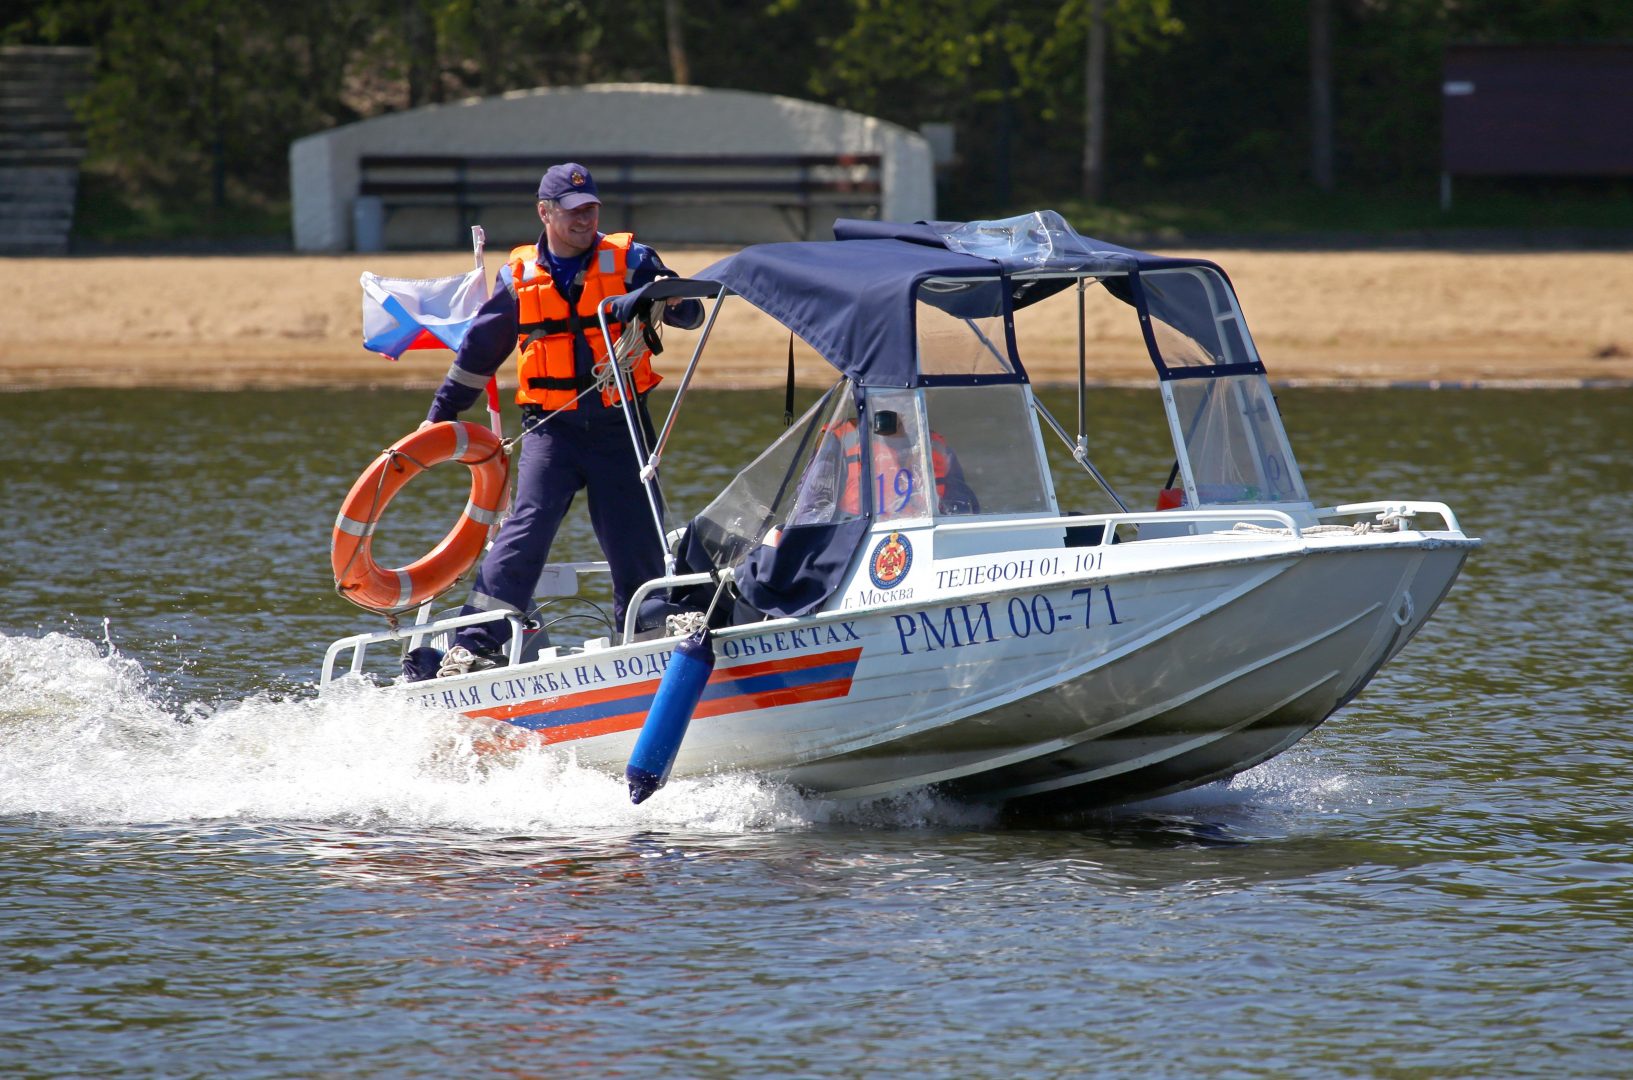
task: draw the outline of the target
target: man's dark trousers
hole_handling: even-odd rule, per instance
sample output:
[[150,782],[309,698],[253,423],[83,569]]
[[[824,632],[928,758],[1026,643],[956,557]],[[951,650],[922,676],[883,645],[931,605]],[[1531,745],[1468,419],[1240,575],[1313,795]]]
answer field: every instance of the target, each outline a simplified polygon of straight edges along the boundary
[[[527,410],[513,514],[504,521],[478,572],[471,599],[461,613],[508,608],[526,613],[558,530],[578,490],[585,489],[592,526],[612,571],[616,623],[621,633],[627,601],[641,584],[664,573],[662,548],[621,407],[568,410],[538,424],[539,411]],[[509,623],[498,621],[461,629],[455,642],[474,650],[490,652],[501,648],[510,636]],[[649,446],[651,425],[643,402],[637,412]]]

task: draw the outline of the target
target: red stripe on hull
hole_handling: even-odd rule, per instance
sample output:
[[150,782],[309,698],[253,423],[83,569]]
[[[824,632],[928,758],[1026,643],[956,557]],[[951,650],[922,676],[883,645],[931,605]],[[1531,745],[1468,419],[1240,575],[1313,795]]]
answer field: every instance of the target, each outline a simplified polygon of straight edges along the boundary
[[[849,692],[854,679],[849,676],[802,686],[734,695],[700,702],[693,715],[693,719],[845,697]],[[574,724],[504,733],[504,744],[513,747],[530,743],[546,745],[635,730],[642,726],[646,718],[645,712],[634,712]],[[541,702],[466,713],[468,717],[500,720],[544,712],[566,702]],[[710,682],[722,681],[752,674],[763,674],[821,665],[808,662],[813,658],[801,658],[787,667],[778,667],[779,661],[732,669],[711,677]],[[854,649],[815,658],[823,664],[839,659],[848,663],[859,657],[862,649]],[[586,703],[591,695],[575,695],[569,700],[575,707]],[[655,686],[656,681],[622,687],[624,693],[631,693],[636,687]],[[591,692],[597,699],[606,700],[606,691]]]
[[[662,678],[608,688],[466,712],[468,717],[501,720],[534,715],[557,708],[576,708],[624,698],[656,694]],[[863,649],[857,648],[738,666],[713,671],[708,681],[711,685],[732,680],[792,672],[833,663],[853,663],[859,659]],[[747,697],[775,698],[790,691],[773,691],[758,695],[742,695],[701,703],[696,715],[719,715],[742,708],[767,707],[772,705],[747,705],[724,709],[717,707],[723,702],[743,701]],[[590,723],[604,724],[625,720],[624,716],[604,718]],[[597,734],[603,734],[628,728],[618,727]],[[844,680],[848,692],[849,680]]]

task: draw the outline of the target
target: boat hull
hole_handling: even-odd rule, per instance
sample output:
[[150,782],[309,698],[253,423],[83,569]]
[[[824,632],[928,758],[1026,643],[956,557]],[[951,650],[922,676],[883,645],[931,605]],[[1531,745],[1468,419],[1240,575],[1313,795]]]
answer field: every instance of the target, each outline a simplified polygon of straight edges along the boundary
[[[717,666],[673,768],[676,777],[745,769],[837,798],[875,798],[935,784],[965,798],[1046,809],[1106,805],[1167,793],[1230,776],[1282,752],[1352,698],[1421,626],[1450,587],[1475,540],[1399,536],[1363,542],[1198,544],[1195,554],[1117,573],[1068,574],[1018,587],[896,603],[728,630],[717,638]],[[571,745],[580,763],[622,771],[674,640],[571,655],[409,690],[421,703],[524,729],[530,741]]]
[[1121,614],[1140,627],[1139,612],[1155,616],[1128,640],[1112,641],[1081,669],[1054,684],[926,731],[807,765],[790,773],[795,782],[837,794],[866,795],[890,791],[908,771],[921,783],[940,781],[964,796],[1037,805],[1102,805],[1168,793],[1232,775],[1278,754],[1302,738],[1357,693],[1418,629],[1450,587],[1467,553],[1459,547],[1409,553],[1400,549],[1330,551],[1262,561],[1242,580],[1240,567],[1196,568],[1111,584]]

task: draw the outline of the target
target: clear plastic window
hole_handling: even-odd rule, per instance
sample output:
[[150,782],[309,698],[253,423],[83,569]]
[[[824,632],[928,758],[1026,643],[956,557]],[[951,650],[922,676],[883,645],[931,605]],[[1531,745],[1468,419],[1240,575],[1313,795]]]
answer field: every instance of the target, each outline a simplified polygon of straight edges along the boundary
[[734,565],[763,541],[771,527],[784,523],[813,523],[838,520],[856,515],[835,498],[837,483],[832,445],[838,441],[830,434],[848,419],[854,428],[857,406],[847,383],[841,382],[734,478],[709,505],[692,520],[694,533],[715,566]]
[[1302,502],[1308,499],[1300,474],[1290,452],[1267,379],[1256,375],[1171,380],[1164,385],[1171,393],[1180,432],[1201,505],[1229,503]]
[[875,521],[928,517],[931,511],[930,492],[933,486],[925,455],[925,439],[915,391],[870,391],[867,401],[869,483],[867,494],[873,504]]
[[1013,373],[1014,367],[1009,358],[1003,311],[1003,282],[997,279],[931,279],[920,285],[916,315],[920,373],[932,376],[975,376]]
[[1021,385],[976,388],[940,387],[923,391],[931,436],[932,461],[940,515],[1049,512],[1051,507],[1039,461],[1035,423]]
[[[807,463],[802,472],[787,525],[827,524],[859,517],[862,512],[860,477],[862,472],[857,403],[847,383],[845,390],[834,394],[822,424],[810,431],[804,459]],[[807,416],[815,418],[817,409]]]
[[1182,269],[1150,272],[1141,275],[1157,350],[1164,365],[1172,369],[1251,363],[1257,360],[1232,294],[1221,275],[1207,267],[1190,267]]

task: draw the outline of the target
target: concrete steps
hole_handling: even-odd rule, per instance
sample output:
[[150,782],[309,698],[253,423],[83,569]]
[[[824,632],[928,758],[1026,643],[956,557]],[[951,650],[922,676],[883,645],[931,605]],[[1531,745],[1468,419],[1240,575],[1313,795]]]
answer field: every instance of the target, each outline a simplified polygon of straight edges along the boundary
[[81,160],[85,154],[81,127],[72,109],[73,100],[91,88],[94,52],[91,48],[27,46],[0,46],[0,255],[66,254],[69,247]]

